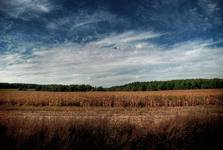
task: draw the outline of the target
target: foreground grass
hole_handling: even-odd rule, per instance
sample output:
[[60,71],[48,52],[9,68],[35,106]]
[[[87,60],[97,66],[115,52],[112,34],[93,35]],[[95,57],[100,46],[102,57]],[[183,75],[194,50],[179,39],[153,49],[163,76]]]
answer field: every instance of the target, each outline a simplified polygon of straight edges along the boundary
[[2,150],[8,149],[29,150],[43,150],[47,149],[70,150],[76,149],[80,150],[85,149],[150,149],[181,149],[185,150],[196,149],[215,149],[219,150],[223,148],[221,141],[223,137],[223,106],[201,106],[179,107],[163,107],[141,108],[125,108],[121,107],[117,108],[101,107],[90,107],[86,108],[76,107],[42,107],[20,106],[0,106],[0,142]]
[[35,119],[30,125],[23,122],[23,128],[19,127],[19,120],[14,120],[14,126],[2,124],[0,126],[0,142],[2,150],[7,149],[31,149],[35,150],[52,149],[56,149],[60,150],[64,149],[71,150],[76,149],[80,150],[85,149],[172,149],[180,149],[184,150],[193,149],[211,149],[209,150],[218,149],[222,149],[223,145],[221,141],[223,138],[223,118],[219,116],[214,116],[192,117],[186,116],[188,117],[178,117],[162,123],[156,126],[138,126],[127,122],[119,124],[112,123],[106,118],[89,119],[85,120],[81,119],[73,121],[68,124],[37,124]]

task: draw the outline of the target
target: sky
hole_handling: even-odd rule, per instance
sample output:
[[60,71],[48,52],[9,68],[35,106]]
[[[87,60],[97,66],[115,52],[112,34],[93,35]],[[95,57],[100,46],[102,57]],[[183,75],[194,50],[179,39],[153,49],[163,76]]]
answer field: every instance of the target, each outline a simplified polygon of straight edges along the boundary
[[60,84],[90,84],[96,86],[110,86],[123,84],[136,81],[169,80],[176,79],[201,78],[223,78],[223,0],[0,0],[0,82],[19,83]]

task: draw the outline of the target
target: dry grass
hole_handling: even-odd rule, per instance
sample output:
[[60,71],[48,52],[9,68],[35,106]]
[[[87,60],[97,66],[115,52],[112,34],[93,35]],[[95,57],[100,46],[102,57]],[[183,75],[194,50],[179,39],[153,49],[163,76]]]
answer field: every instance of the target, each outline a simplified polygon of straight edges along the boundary
[[22,150],[31,149],[35,150],[52,149],[66,149],[70,150],[77,149],[141,149],[186,149],[184,150],[193,149],[210,149],[221,150],[223,147],[221,141],[223,137],[223,120],[222,116],[210,116],[202,115],[200,116],[179,116],[163,122],[155,126],[148,124],[144,126],[138,126],[127,121],[117,124],[109,120],[109,118],[104,118],[78,119],[67,122],[56,120],[48,122],[45,120],[32,119],[28,118],[23,120],[20,118],[14,118],[13,122],[9,122],[5,124],[1,121],[0,126],[0,139],[1,149],[24,149]]
[[22,106],[20,105],[31,106],[71,106],[90,107],[94,106],[111,107],[146,107],[163,106],[167,107],[172,106],[185,106],[208,105],[223,105],[223,89],[217,89],[215,90],[187,90],[165,91],[143,92],[47,92],[25,91],[0,91],[0,105],[15,105]]
[[210,116],[223,115],[223,106],[202,106],[168,107],[154,107],[146,108],[130,107],[126,108],[122,107],[67,107],[44,107],[22,106],[10,106],[6,107],[1,105],[0,110],[0,122],[5,122],[13,124],[14,119],[23,120],[27,122],[34,119],[38,119],[39,121],[52,122],[59,121],[63,122],[67,122],[68,125],[70,121],[81,119],[85,119],[104,118],[108,118],[112,122],[120,123],[121,122],[130,122],[139,126],[143,126],[146,124],[155,125],[160,122],[174,118],[178,116]]

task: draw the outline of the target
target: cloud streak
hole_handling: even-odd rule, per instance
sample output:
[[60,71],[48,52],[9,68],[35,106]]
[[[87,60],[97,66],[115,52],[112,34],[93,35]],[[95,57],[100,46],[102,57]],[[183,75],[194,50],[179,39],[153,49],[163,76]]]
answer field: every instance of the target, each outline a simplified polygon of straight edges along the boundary
[[82,11],[76,13],[65,17],[53,19],[52,21],[47,22],[47,28],[54,30],[62,29],[66,27],[69,31],[73,31],[78,28],[92,24],[95,24],[100,22],[107,21],[109,22],[115,20],[113,19],[117,19],[116,16],[106,11],[100,10],[101,11],[96,11],[90,14],[86,11],[82,10]]
[[54,8],[53,4],[48,1],[50,0],[5,0],[1,0],[0,3],[0,11],[1,11],[10,16],[10,17],[23,19],[25,20],[29,20],[30,18],[37,17],[42,13],[48,13]]

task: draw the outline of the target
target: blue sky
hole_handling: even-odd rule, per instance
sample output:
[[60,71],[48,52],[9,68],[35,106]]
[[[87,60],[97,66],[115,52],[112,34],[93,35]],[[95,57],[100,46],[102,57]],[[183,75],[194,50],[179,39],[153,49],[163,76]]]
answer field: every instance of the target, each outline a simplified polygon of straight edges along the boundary
[[223,0],[74,0],[0,0],[0,82],[16,82],[50,84],[86,84],[108,86],[122,84],[135,81],[168,80],[174,79],[223,77]]

